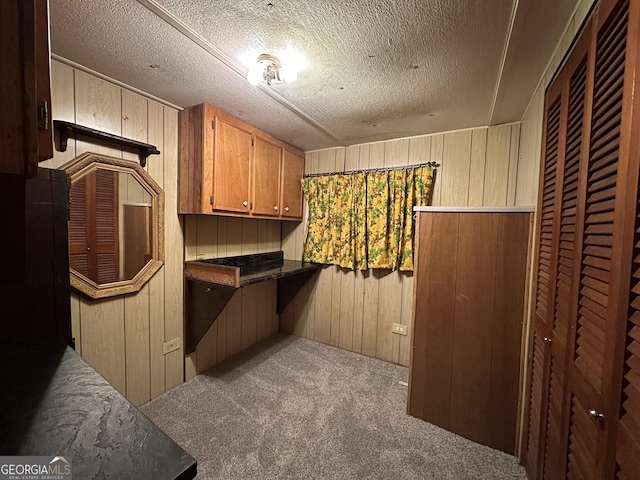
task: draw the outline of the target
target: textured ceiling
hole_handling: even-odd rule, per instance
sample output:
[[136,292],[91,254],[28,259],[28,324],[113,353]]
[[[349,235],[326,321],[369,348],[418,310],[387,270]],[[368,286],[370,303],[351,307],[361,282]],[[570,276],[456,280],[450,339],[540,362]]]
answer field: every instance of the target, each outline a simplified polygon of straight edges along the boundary
[[[575,6],[576,0],[351,0],[316,2],[305,0],[111,0],[107,2],[80,0],[50,0],[51,52],[182,107],[208,102],[279,138],[306,150],[381,140],[520,120],[525,108]],[[277,52],[291,45],[305,54],[309,64],[295,83],[252,86],[245,79],[247,52]]]

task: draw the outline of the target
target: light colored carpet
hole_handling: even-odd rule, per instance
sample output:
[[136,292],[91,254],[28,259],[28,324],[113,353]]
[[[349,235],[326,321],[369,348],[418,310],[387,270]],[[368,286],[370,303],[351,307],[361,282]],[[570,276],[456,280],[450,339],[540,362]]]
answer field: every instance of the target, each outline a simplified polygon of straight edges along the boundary
[[526,479],[524,471],[510,455],[479,445],[406,414],[407,387],[399,383],[407,381],[408,369],[293,336],[277,334],[159,397],[140,409],[197,460],[200,479]]

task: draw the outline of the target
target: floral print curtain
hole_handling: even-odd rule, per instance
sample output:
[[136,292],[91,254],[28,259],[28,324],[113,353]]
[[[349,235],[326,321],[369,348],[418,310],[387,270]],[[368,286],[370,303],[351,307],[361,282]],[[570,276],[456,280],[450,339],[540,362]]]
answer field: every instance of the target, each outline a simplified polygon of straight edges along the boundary
[[423,166],[389,170],[326,175],[303,178],[303,188],[309,207],[307,234],[303,256],[304,261],[337,265],[347,268],[363,270],[375,268],[409,271],[413,270],[413,207],[417,205],[428,205],[432,193],[433,172],[430,166]]

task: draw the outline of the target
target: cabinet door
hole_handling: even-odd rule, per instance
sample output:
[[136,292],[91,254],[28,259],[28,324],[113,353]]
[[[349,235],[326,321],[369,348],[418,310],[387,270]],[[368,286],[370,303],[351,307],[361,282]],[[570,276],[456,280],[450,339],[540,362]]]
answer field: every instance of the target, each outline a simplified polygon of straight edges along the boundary
[[49,51],[49,29],[47,0],[34,0],[33,4],[35,9],[34,15],[35,27],[35,72],[36,104],[37,108],[36,119],[38,136],[37,141],[38,161],[43,161],[53,157],[53,137],[52,130],[51,97]]
[[[5,111],[13,114],[0,116],[0,147],[3,153],[0,159],[0,173],[9,173],[33,177],[37,175],[38,162],[53,157],[53,147],[51,121],[51,98],[50,91],[47,4],[47,0],[5,0],[0,3],[0,60],[4,70],[0,78],[0,100]],[[22,105],[30,105],[26,110]]]
[[285,149],[283,156],[282,181],[281,180],[282,190],[281,201],[280,203],[282,207],[281,216],[291,218],[302,218],[302,187],[301,183],[304,171],[304,157],[296,154]]
[[213,164],[213,210],[220,210],[243,213],[249,213],[250,209],[249,202],[249,188],[250,158],[252,146],[252,135],[251,131],[231,124],[217,117],[215,125],[215,140]]
[[280,176],[281,154],[282,149],[280,144],[274,143],[257,135],[255,138],[254,157],[253,176],[253,204],[252,213],[255,215],[278,215],[280,210],[279,201],[279,186]]

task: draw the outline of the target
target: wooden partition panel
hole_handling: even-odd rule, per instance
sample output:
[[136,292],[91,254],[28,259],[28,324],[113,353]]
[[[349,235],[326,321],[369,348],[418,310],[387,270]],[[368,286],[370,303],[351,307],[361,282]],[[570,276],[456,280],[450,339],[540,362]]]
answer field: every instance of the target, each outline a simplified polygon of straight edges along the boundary
[[509,453],[514,453],[518,404],[520,346],[522,331],[530,213],[460,213],[424,212],[419,214],[417,259],[414,298],[413,356],[410,367],[408,413],[475,441]]

